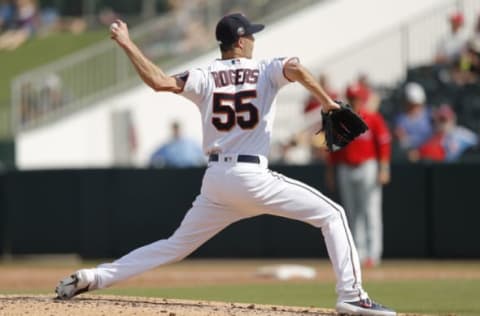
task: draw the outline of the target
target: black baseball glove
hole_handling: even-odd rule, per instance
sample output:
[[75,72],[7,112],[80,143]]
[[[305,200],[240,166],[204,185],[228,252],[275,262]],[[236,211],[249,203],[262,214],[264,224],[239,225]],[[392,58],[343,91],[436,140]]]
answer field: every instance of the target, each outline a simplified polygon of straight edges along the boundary
[[327,112],[322,112],[322,129],[325,133],[325,141],[329,151],[336,151],[344,147],[357,137],[368,129],[368,127],[361,117],[352,110],[350,105],[340,101],[334,101],[340,105],[340,109],[331,110]]

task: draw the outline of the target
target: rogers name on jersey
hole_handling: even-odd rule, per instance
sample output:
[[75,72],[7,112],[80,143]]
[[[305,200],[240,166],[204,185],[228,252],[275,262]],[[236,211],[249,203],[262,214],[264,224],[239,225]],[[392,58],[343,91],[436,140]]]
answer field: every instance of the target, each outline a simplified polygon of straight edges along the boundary
[[224,87],[230,85],[241,85],[246,83],[251,84],[256,84],[258,80],[259,74],[258,69],[249,69],[241,68],[234,70],[225,70],[215,71],[211,72],[214,79],[215,85],[217,88]]

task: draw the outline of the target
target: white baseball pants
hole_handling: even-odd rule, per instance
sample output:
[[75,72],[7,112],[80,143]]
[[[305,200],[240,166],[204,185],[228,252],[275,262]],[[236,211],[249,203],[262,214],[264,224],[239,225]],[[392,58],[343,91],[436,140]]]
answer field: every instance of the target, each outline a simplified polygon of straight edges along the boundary
[[376,263],[380,262],[383,248],[383,236],[382,213],[382,188],[378,181],[378,162],[375,160],[369,160],[357,166],[351,166],[343,164],[338,166],[338,177],[340,196],[345,207],[347,215],[358,250],[359,256],[362,261],[370,258]]
[[336,289],[339,301],[350,301],[368,297],[361,285],[361,273],[358,257],[343,208],[336,204],[316,190],[300,182],[271,171],[267,167],[267,160],[261,156],[261,163],[236,163],[236,158],[229,155],[220,155],[219,162],[210,162],[204,176],[200,195],[196,199],[177,230],[167,239],[157,241],[132,251],[114,262],[103,264],[89,271],[94,275],[96,288],[105,288],[117,282],[158,266],[178,261],[184,258],[216,234],[229,225],[239,220],[263,214],[270,214],[303,221],[321,229],[326,243],[327,248],[337,279]]

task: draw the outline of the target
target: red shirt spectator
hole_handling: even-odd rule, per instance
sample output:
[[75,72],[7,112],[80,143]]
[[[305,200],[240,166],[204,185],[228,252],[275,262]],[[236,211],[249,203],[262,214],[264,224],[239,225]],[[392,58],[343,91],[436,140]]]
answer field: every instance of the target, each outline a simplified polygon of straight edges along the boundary
[[452,108],[447,104],[443,104],[435,110],[434,117],[435,127],[436,131],[434,135],[416,151],[414,150],[409,152],[409,159],[412,161],[416,161],[420,159],[435,161],[455,161],[469,148],[478,145],[478,136],[473,132],[464,127],[458,126],[456,123],[456,115]]
[[418,149],[419,158],[434,161],[445,161],[445,151],[443,147],[443,135],[439,134],[436,134]]
[[364,119],[369,128],[367,131],[341,150],[334,152],[329,155],[329,161],[333,164],[343,163],[355,166],[371,159],[376,159],[380,161],[389,161],[391,154],[391,136],[383,117],[378,113],[369,112],[361,108],[358,112],[360,116]]
[[358,102],[361,107],[365,106],[371,94],[370,89],[365,85],[360,83],[356,83],[347,87],[345,94],[348,99],[350,102],[355,101],[353,102]]
[[382,234],[381,225],[382,221],[381,200],[382,193],[381,186],[387,184],[390,180],[390,170],[389,166],[391,151],[391,136],[383,118],[379,113],[367,109],[368,94],[365,93],[365,89],[358,84],[347,87],[346,95],[355,112],[363,118],[369,129],[345,147],[338,151],[329,153],[326,175],[326,185],[331,190],[335,190],[335,169],[333,165],[337,165],[336,172],[340,196],[345,206],[346,213],[352,226],[352,235],[358,247],[359,257],[365,267],[372,267],[379,263],[382,255]]
[[367,79],[366,75],[360,75],[358,79],[356,84],[349,87],[359,90],[356,92],[365,103],[367,103],[371,97],[373,93],[373,92]]

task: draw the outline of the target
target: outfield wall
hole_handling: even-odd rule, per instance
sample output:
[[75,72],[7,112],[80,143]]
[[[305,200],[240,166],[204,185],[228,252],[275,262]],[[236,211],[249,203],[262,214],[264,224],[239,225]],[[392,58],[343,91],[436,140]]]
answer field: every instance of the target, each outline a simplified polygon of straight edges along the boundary
[[[178,225],[199,191],[203,168],[175,170],[121,169],[10,172],[0,176],[0,253],[7,254],[77,253],[86,258],[117,257],[138,246],[170,236]],[[459,165],[393,165],[393,182],[385,188],[384,211],[384,226],[385,256],[399,258],[480,258],[477,233],[480,216],[477,197],[480,174],[479,165]],[[194,255],[202,257],[325,257],[326,253],[320,231],[304,223],[268,216],[262,216],[234,224],[198,250]],[[312,165],[303,167],[281,166],[273,169],[323,190],[324,167]]]

